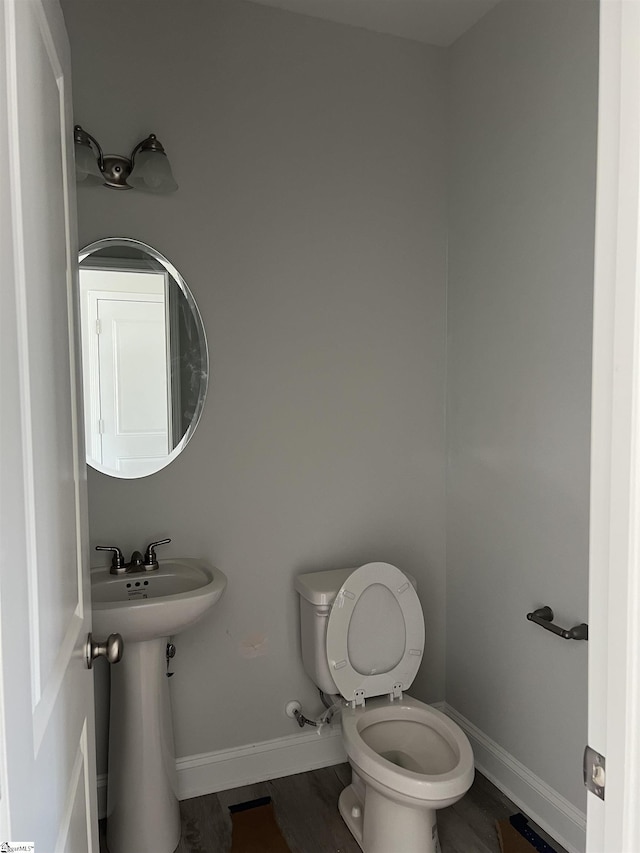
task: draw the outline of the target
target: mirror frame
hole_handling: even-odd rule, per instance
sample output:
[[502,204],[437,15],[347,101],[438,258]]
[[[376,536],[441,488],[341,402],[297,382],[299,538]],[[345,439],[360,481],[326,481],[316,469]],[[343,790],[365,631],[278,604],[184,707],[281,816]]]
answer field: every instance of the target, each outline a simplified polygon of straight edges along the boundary
[[[119,473],[90,458],[85,445],[85,454],[86,464],[105,475],[120,479],[143,479],[161,471],[177,458],[191,439],[200,421],[208,392],[210,368],[209,350],[203,320],[195,299],[185,279],[167,258],[151,246],[137,239],[122,237],[109,237],[92,242],[78,251],[78,295],[79,293],[79,276],[82,262],[101,249],[120,246],[136,249],[147,254],[161,265],[174,280],[182,292],[195,320],[198,331],[205,369],[202,376],[203,385],[191,423],[179,442],[167,456],[165,462],[154,471],[142,475]],[[80,362],[82,366],[81,319],[78,315],[78,331],[77,342],[80,349]],[[84,388],[84,367],[82,367],[83,388]],[[86,445],[86,427],[83,436]]]

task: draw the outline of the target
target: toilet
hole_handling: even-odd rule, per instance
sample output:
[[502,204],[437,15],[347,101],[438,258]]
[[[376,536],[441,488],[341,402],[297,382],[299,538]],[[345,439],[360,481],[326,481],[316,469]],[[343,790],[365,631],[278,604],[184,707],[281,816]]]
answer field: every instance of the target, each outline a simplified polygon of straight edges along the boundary
[[388,563],[376,562],[358,568],[307,573],[295,577],[295,588],[300,596],[302,658],[307,674],[327,697],[342,696],[345,701],[341,716],[343,741],[352,771],[352,782],[339,795],[339,812],[364,853],[440,853],[435,812],[460,800],[474,781],[473,751],[464,732],[446,715],[406,694],[422,661],[425,638],[424,621],[414,579]]

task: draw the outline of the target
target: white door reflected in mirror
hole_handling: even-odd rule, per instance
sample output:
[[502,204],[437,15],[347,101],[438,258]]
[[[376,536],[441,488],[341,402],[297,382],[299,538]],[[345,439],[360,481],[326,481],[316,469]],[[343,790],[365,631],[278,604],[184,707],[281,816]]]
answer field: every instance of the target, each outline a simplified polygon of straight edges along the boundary
[[111,238],[92,244],[80,253],[80,292],[85,428],[88,463],[104,473],[123,478],[144,477],[166,466],[183,448],[193,433],[203,407],[207,381],[208,363],[205,335],[198,309],[184,280],[163,256],[139,241]]
[[80,270],[80,290],[83,309],[83,362],[85,366],[85,394],[90,402],[91,415],[86,421],[86,441],[91,457],[104,467],[131,476],[143,476],[165,459],[173,445],[171,438],[172,410],[169,389],[171,381],[166,303],[167,275],[157,272],[112,269],[86,268]]

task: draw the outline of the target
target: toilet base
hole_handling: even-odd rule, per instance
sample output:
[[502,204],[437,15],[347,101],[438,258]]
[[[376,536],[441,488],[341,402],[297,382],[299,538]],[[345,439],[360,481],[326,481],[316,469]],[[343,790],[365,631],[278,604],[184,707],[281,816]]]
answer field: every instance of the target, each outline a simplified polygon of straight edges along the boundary
[[343,819],[359,846],[363,849],[362,839],[363,833],[363,804],[356,794],[353,785],[349,785],[340,793],[338,804],[339,811]]
[[369,786],[366,790],[366,809],[365,805],[365,787],[363,781],[353,771],[353,782],[342,791],[339,798],[339,811],[348,828],[364,853],[388,853],[393,850],[397,853],[441,853],[437,830],[435,810],[424,807],[414,808],[393,802]]

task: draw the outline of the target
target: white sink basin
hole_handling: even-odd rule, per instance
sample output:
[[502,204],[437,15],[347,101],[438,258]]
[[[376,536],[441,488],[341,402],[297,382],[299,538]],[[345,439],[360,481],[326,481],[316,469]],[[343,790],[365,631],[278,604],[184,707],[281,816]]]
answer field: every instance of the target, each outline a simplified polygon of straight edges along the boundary
[[198,559],[177,558],[159,561],[158,570],[112,575],[108,568],[92,569],[91,576],[93,627],[94,636],[105,637],[112,633],[120,633],[126,643],[151,640],[175,635],[197,621],[220,597],[226,585],[226,577],[222,572]]

